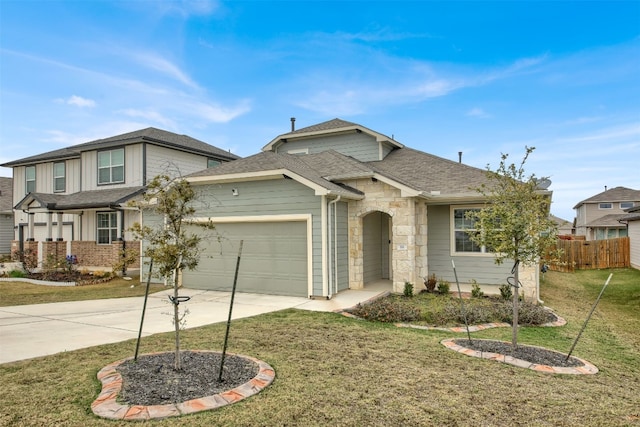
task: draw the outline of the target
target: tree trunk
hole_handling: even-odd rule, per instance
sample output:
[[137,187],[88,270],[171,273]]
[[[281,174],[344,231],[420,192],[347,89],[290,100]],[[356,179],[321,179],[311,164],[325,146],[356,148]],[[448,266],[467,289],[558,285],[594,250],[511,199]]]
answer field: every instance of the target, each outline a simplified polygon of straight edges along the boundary
[[512,331],[512,346],[513,350],[517,350],[518,324],[519,296],[519,264],[516,260],[516,265],[514,273],[514,280],[515,286],[513,294],[513,308]]
[[180,319],[179,315],[178,294],[178,273],[179,269],[177,267],[173,273],[173,285],[174,291],[173,295],[174,299],[174,317],[175,339],[175,353],[174,368],[177,372],[181,370],[180,343]]

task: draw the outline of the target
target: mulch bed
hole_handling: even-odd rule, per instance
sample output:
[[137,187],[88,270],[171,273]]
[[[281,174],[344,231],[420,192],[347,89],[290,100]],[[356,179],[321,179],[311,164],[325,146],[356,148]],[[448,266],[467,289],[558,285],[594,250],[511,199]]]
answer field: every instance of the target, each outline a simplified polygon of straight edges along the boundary
[[258,364],[253,361],[233,355],[226,355],[223,368],[222,382],[218,382],[219,371],[222,353],[182,351],[181,356],[181,371],[174,370],[175,355],[171,352],[140,356],[137,361],[129,360],[119,365],[116,369],[123,379],[123,386],[118,398],[119,402],[130,405],[159,405],[182,402],[193,399],[217,394],[234,388],[247,382],[256,376],[259,370]]
[[457,345],[477,351],[500,354],[509,356],[535,364],[560,367],[575,367],[584,366],[584,363],[578,359],[571,357],[567,360],[567,355],[557,352],[538,347],[520,345],[514,350],[511,344],[505,342],[489,340],[478,340],[458,339],[454,341]]

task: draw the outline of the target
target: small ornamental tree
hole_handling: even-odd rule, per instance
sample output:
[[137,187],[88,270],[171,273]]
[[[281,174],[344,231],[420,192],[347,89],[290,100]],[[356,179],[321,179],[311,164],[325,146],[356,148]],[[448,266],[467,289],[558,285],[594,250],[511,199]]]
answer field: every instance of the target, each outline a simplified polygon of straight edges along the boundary
[[[178,307],[179,297],[178,293],[180,272],[184,269],[193,269],[198,265],[201,252],[200,244],[202,237],[196,234],[188,233],[185,224],[185,220],[194,215],[196,209],[192,206],[197,197],[196,193],[188,182],[184,178],[173,179],[166,175],[159,175],[149,183],[142,202],[137,204],[140,208],[154,212],[163,218],[163,222],[152,227],[135,223],[131,229],[136,238],[144,241],[147,246],[144,251],[144,256],[153,260],[153,265],[157,276],[170,279],[173,286],[173,295],[171,299],[174,306],[173,320],[175,329],[175,358],[174,369],[181,370],[180,347],[180,326],[181,320]],[[211,223],[197,224],[210,229],[214,228]]]
[[533,174],[526,177],[524,166],[530,154],[534,151],[535,147],[525,147],[526,152],[520,164],[507,163],[508,154],[502,154],[498,168],[494,171],[487,167],[488,182],[475,189],[487,198],[484,208],[467,212],[468,218],[476,221],[475,229],[481,232],[469,233],[470,239],[475,243],[486,247],[494,253],[496,264],[500,264],[506,260],[511,260],[515,263],[513,269],[515,290],[513,296],[512,346],[517,349],[519,290],[519,264],[528,265],[538,264],[541,257],[555,242],[557,231],[557,225],[549,216],[551,198],[549,193],[539,187],[539,181]]

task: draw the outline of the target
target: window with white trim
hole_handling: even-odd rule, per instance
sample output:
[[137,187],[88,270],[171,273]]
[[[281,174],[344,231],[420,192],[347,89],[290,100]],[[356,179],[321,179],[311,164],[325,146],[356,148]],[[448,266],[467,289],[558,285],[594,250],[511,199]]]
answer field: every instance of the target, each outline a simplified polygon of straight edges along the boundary
[[613,205],[613,204],[609,202],[604,202],[606,203],[599,203],[599,209],[612,209]]
[[25,192],[26,194],[37,191],[36,190],[36,167],[34,166],[27,166],[25,169]]
[[66,189],[66,167],[65,162],[58,162],[53,164],[53,172],[54,188],[54,192],[64,192]]
[[620,202],[619,207],[620,205],[620,209],[627,209],[633,207],[634,207],[634,202]]
[[470,234],[480,233],[481,231],[478,227],[475,220],[467,217],[467,212],[477,211],[481,208],[454,208],[452,213],[453,219],[453,225],[452,229],[453,235],[453,252],[458,253],[487,253],[489,252],[486,247],[478,245],[471,240]]
[[124,183],[124,165],[125,157],[124,148],[120,148],[111,150],[98,152],[98,184],[101,185],[105,184]]
[[96,217],[97,221],[97,244],[109,244],[117,240],[118,236],[117,223],[117,212],[98,212]]
[[212,158],[209,158],[207,161],[207,168],[210,168],[215,167],[220,165],[221,163],[220,161]]

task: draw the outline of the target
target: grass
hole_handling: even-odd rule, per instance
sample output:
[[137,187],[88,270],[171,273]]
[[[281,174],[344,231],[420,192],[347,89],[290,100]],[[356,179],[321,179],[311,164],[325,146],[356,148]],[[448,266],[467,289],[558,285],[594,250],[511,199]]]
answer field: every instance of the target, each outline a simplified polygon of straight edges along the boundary
[[[19,305],[36,304],[99,299],[144,296],[146,285],[135,279],[128,281],[121,278],[115,278],[108,282],[81,286],[68,286],[70,287],[37,285],[25,282],[13,281],[0,281],[0,307]],[[151,284],[150,293],[166,289],[162,284]]]
[[[276,369],[276,378],[273,384],[260,393],[242,402],[212,411],[151,422],[160,426],[199,426],[222,425],[245,426],[313,426],[466,425],[607,426],[640,425],[640,349],[636,341],[638,329],[628,329],[638,320],[637,299],[640,292],[640,271],[620,270],[614,272],[614,277],[573,354],[595,364],[601,371],[593,376],[549,375],[455,353],[438,344],[441,340],[455,335],[451,333],[397,328],[391,325],[350,319],[337,314],[287,310],[234,321],[231,330],[229,351],[254,356],[270,363]],[[130,423],[103,420],[93,416],[89,407],[101,388],[94,375],[108,363],[133,355],[135,341],[128,341],[84,349],[31,360],[0,365],[0,380],[3,385],[3,395],[0,405],[0,426],[124,426]],[[596,297],[606,272],[581,272],[576,274],[548,272],[541,286],[543,300],[569,321],[566,326],[558,328],[521,328],[520,343],[538,345],[564,352],[568,351]],[[184,349],[221,349],[225,324],[215,324],[184,331],[181,336]],[[172,350],[173,334],[158,334],[142,340],[141,352]],[[474,332],[473,337],[509,340],[510,328]]]

